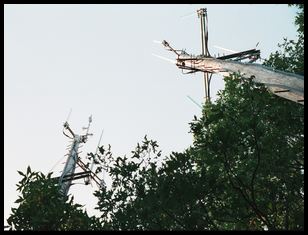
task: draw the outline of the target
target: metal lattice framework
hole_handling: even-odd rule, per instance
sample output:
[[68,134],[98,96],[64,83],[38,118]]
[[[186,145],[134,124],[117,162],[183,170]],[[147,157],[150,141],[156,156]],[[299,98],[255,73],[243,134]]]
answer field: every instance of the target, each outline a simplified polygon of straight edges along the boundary
[[[87,183],[92,180],[100,187],[105,185],[104,181],[99,178],[81,159],[79,156],[80,152],[78,152],[80,147],[81,147],[81,143],[86,143],[89,135],[90,136],[93,134],[88,133],[90,125],[92,121],[92,117],[90,117],[88,127],[83,129],[86,129],[86,134],[82,135],[78,135],[73,132],[70,127],[67,121],[64,123],[63,134],[67,137],[71,139],[72,141],[71,145],[67,147],[69,147],[69,151],[67,160],[64,168],[60,177],[55,178],[59,180],[60,192],[61,194],[67,196],[69,189],[72,184],[72,181],[83,178],[87,179]],[[75,173],[76,166],[80,167],[81,172]]]
[[[201,20],[201,31],[202,53],[197,56],[191,55],[182,50],[176,50],[169,45],[169,43],[164,40],[162,43],[167,50],[174,52],[177,56],[175,64],[185,73],[204,72],[205,90],[205,100],[210,102],[210,83],[212,74],[220,74],[227,77],[231,73],[241,73],[244,78],[253,78],[253,81],[264,84],[268,89],[268,90],[276,95],[300,104],[304,105],[304,76],[296,74],[281,71],[259,64],[251,64],[260,58],[260,50],[253,49],[218,57],[212,57],[209,52],[207,43],[208,41],[207,18],[207,13],[206,8],[202,8],[197,11],[198,16]],[[249,62],[240,62],[248,58]]]

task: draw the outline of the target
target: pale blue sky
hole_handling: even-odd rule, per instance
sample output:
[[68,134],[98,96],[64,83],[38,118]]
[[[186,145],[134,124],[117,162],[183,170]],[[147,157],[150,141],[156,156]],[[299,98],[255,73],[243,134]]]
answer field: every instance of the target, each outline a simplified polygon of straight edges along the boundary
[[[95,151],[101,130],[105,129],[101,144],[111,144],[114,154],[119,155],[129,154],[145,134],[157,141],[166,156],[172,151],[181,151],[192,144],[192,136],[189,132],[189,123],[195,115],[200,116],[201,110],[186,97],[188,95],[202,104],[204,93],[202,74],[184,75],[176,66],[152,56],[152,52],[173,59],[173,54],[165,50],[161,45],[153,43],[153,40],[166,40],[177,49],[186,49],[187,53],[199,54],[201,50],[200,35],[200,23],[196,14],[185,18],[180,17],[204,7],[208,8],[209,30],[209,49],[212,55],[220,51],[212,46],[216,45],[237,51],[251,49],[259,42],[262,57],[266,58],[273,51],[277,49],[277,43],[282,42],[283,37],[296,39],[296,28],[293,23],[297,8],[277,4],[269,5],[199,5],[186,4],[156,5],[25,5],[4,5],[4,205],[4,217],[7,218],[17,196],[15,184],[20,180],[17,170],[25,170],[29,164],[33,170],[47,173],[62,156],[67,153],[65,149],[69,141],[62,133],[63,123],[72,107],[72,113],[69,121],[73,130],[82,134],[81,127],[87,125],[89,115],[93,114],[93,122],[89,132],[95,133],[83,148],[82,158],[86,152]],[[88,186],[76,185],[69,190],[81,204],[87,204],[88,211],[92,214],[95,201],[91,194],[93,190]],[[222,78],[214,75],[211,83],[212,95],[223,86]],[[59,175],[64,165],[60,164],[55,167],[55,175]]]

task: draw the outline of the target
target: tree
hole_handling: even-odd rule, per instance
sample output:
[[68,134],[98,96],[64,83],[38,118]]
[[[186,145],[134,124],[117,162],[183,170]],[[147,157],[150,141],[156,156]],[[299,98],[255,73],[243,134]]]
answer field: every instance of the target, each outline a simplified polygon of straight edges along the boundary
[[99,157],[112,178],[112,188],[97,191],[95,195],[99,198],[98,209],[103,213],[102,218],[105,224],[109,229],[120,230],[162,230],[221,230],[238,229],[242,230],[285,229],[297,230],[303,229],[304,201],[303,188],[304,184],[303,163],[304,140],[303,129],[304,118],[303,113],[303,106],[270,94],[263,85],[256,84],[251,80],[244,80],[238,74],[226,79],[225,90],[220,93],[220,97],[215,104],[205,104],[202,117],[191,122],[191,131],[194,137],[194,145],[182,153],[172,153],[169,157],[162,159],[156,142],[145,138],[142,145],[138,145],[130,157],[125,156],[114,158],[109,150]]
[[[216,169],[207,176],[214,177],[216,183],[212,187],[224,186],[224,193],[211,195],[215,206],[209,210],[213,212],[217,209],[223,213],[216,218],[223,218],[227,216],[223,208],[217,208],[217,204],[227,202],[233,219],[238,220],[228,224],[240,229],[260,229],[266,226],[269,229],[303,229],[303,210],[304,202],[303,195],[304,177],[303,172],[304,154],[304,136],[303,132],[304,122],[304,108],[300,105],[274,96],[267,92],[264,86],[254,84],[252,80],[244,80],[238,76],[234,76],[232,80],[226,80],[226,86],[216,104],[205,107],[203,117],[199,120],[192,123],[192,128],[195,138],[194,144],[196,153],[200,162],[206,167]],[[214,174],[219,171],[219,175]]]
[[278,44],[281,49],[280,51],[277,51],[271,54],[268,59],[264,63],[265,65],[282,70],[286,71],[300,74],[304,75],[304,4],[290,4],[290,6],[294,6],[298,7],[299,11],[295,19],[295,25],[299,28],[297,29],[298,35],[298,41],[290,40],[284,37],[284,43]]
[[[233,74],[225,80],[225,89],[219,93],[216,103],[206,103],[203,107],[202,116],[193,120],[190,124],[191,132],[194,138],[192,146],[182,152],[173,152],[168,156],[163,156],[156,141],[145,138],[129,156],[114,157],[110,147],[101,146],[98,154],[89,153],[89,160],[95,159],[97,166],[96,171],[107,171],[113,183],[110,188],[104,187],[93,194],[98,198],[97,208],[102,214],[100,220],[94,217],[89,218],[79,205],[73,205],[72,199],[67,203],[57,194],[58,188],[50,177],[28,171],[24,178],[17,187],[23,194],[16,202],[20,204],[18,209],[13,209],[13,214],[7,221],[18,229],[36,229],[43,230],[49,228],[56,230],[83,229],[135,230],[304,230],[304,106],[270,94],[264,85],[254,83],[253,79],[243,79],[240,74]],[[302,10],[297,18],[300,38],[298,42],[287,42],[283,46],[285,51],[272,54],[267,62],[282,70],[300,73],[304,72],[301,59],[303,54],[303,5],[298,6]],[[46,203],[36,203],[46,200],[46,195],[54,199]],[[64,213],[56,216],[55,211]]]
[[32,172],[29,166],[26,173],[19,171],[18,172],[23,178],[17,185],[17,189],[21,194],[15,202],[20,205],[16,208],[12,208],[12,213],[7,221],[11,228],[9,229],[20,230],[38,230],[42,231],[53,230],[94,230],[101,229],[101,225],[97,218],[88,216],[86,211],[82,210],[82,206],[78,204],[73,204],[73,197],[63,197],[59,192],[58,180],[54,178],[51,178],[52,173],[50,173],[46,176],[40,172]]
[[[156,142],[145,139],[142,146],[138,144],[131,157],[113,158],[111,152],[101,157],[113,181],[111,189],[95,193],[99,200],[98,209],[104,212],[102,219],[109,229],[132,230],[138,229],[190,230],[198,229],[217,230],[228,230],[232,229],[243,230],[304,230],[304,110],[303,106],[270,94],[263,85],[256,84],[251,80],[245,80],[237,73],[225,79],[225,87],[215,104],[205,104],[201,118],[196,118],[191,124],[191,131],[194,137],[193,146],[182,153],[173,153],[163,160],[155,152]],[[272,54],[265,64],[281,70],[304,74],[303,57],[304,46],[303,19],[304,5],[297,5],[301,11],[295,20],[298,26],[299,38],[298,42],[285,40],[280,46],[284,50]]]

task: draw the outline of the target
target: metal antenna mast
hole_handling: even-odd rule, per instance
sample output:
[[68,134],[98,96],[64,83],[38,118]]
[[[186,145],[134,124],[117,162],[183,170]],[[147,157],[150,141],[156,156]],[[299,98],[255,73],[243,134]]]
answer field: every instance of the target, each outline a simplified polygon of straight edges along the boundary
[[[201,26],[201,36],[202,54],[200,54],[204,57],[210,57],[210,54],[208,50],[208,41],[207,18],[207,10],[206,8],[202,8],[198,10],[197,9],[198,18],[200,18]],[[210,83],[211,75],[207,72],[203,72],[204,76],[205,94],[205,100],[206,102],[210,102]]]
[[[78,151],[80,143],[86,143],[88,135],[91,135],[89,134],[88,133],[89,127],[92,120],[89,119],[89,124],[87,129],[87,133],[84,135],[78,135],[73,132],[69,126],[68,122],[65,122],[64,125],[63,134],[73,140],[72,145],[71,143],[70,149],[66,163],[66,164],[62,173],[59,179],[60,191],[60,193],[66,196],[71,185],[72,178],[69,180],[63,180],[68,176],[73,176],[75,171],[76,166],[78,159]],[[65,130],[68,130],[70,132],[71,136],[65,133]]]
[[[100,187],[105,183],[94,173],[83,163],[78,155],[79,154],[78,150],[81,143],[86,143],[88,139],[88,136],[93,136],[89,132],[90,125],[92,121],[92,116],[90,116],[88,126],[83,128],[87,133],[83,135],[78,135],[73,132],[69,125],[67,121],[64,123],[63,134],[72,140],[72,144],[68,147],[70,148],[65,166],[63,171],[60,177],[56,177],[59,179],[60,192],[63,196],[67,196],[69,189],[72,184],[72,181],[77,179],[84,178],[91,178]],[[76,165],[77,165],[84,171],[75,174]],[[67,130],[70,133],[66,133]]]
[[168,42],[164,40],[161,43],[166,49],[175,53],[177,57],[175,61],[159,56],[158,57],[174,63],[177,67],[181,69],[183,74],[189,74],[197,72],[204,72],[205,92],[205,101],[210,103],[210,83],[212,74],[220,74],[224,76],[230,76],[230,74],[241,72],[246,79],[252,79],[256,83],[261,83],[265,85],[269,91],[276,95],[300,104],[304,105],[304,76],[297,74],[281,71],[259,64],[251,64],[260,58],[260,50],[257,50],[256,48],[239,52],[235,52],[231,54],[215,57],[211,56],[208,50],[208,45],[207,12],[206,8],[202,8],[197,11],[198,17],[201,18],[201,32],[202,54],[197,56],[190,54],[183,50],[177,50],[170,46]]

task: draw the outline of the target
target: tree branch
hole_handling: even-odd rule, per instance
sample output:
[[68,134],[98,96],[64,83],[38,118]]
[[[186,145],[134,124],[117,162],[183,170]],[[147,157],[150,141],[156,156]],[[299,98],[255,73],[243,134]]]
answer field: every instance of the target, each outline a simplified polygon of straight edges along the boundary
[[175,221],[183,228],[187,230],[186,226],[172,214],[162,207],[161,206],[162,211],[166,213],[169,217]]
[[[230,172],[234,175],[235,175],[232,171],[231,167],[229,165],[225,151],[223,151],[224,158],[225,160],[224,164],[227,171],[227,174],[229,178],[231,184],[234,188],[238,190],[244,199],[253,210],[256,214],[268,227],[272,228],[272,226],[268,221],[268,220],[264,214],[256,207],[255,203],[250,200],[248,195],[239,187],[235,185],[231,177]],[[234,176],[234,177],[240,185],[245,186],[241,180],[236,176]]]

